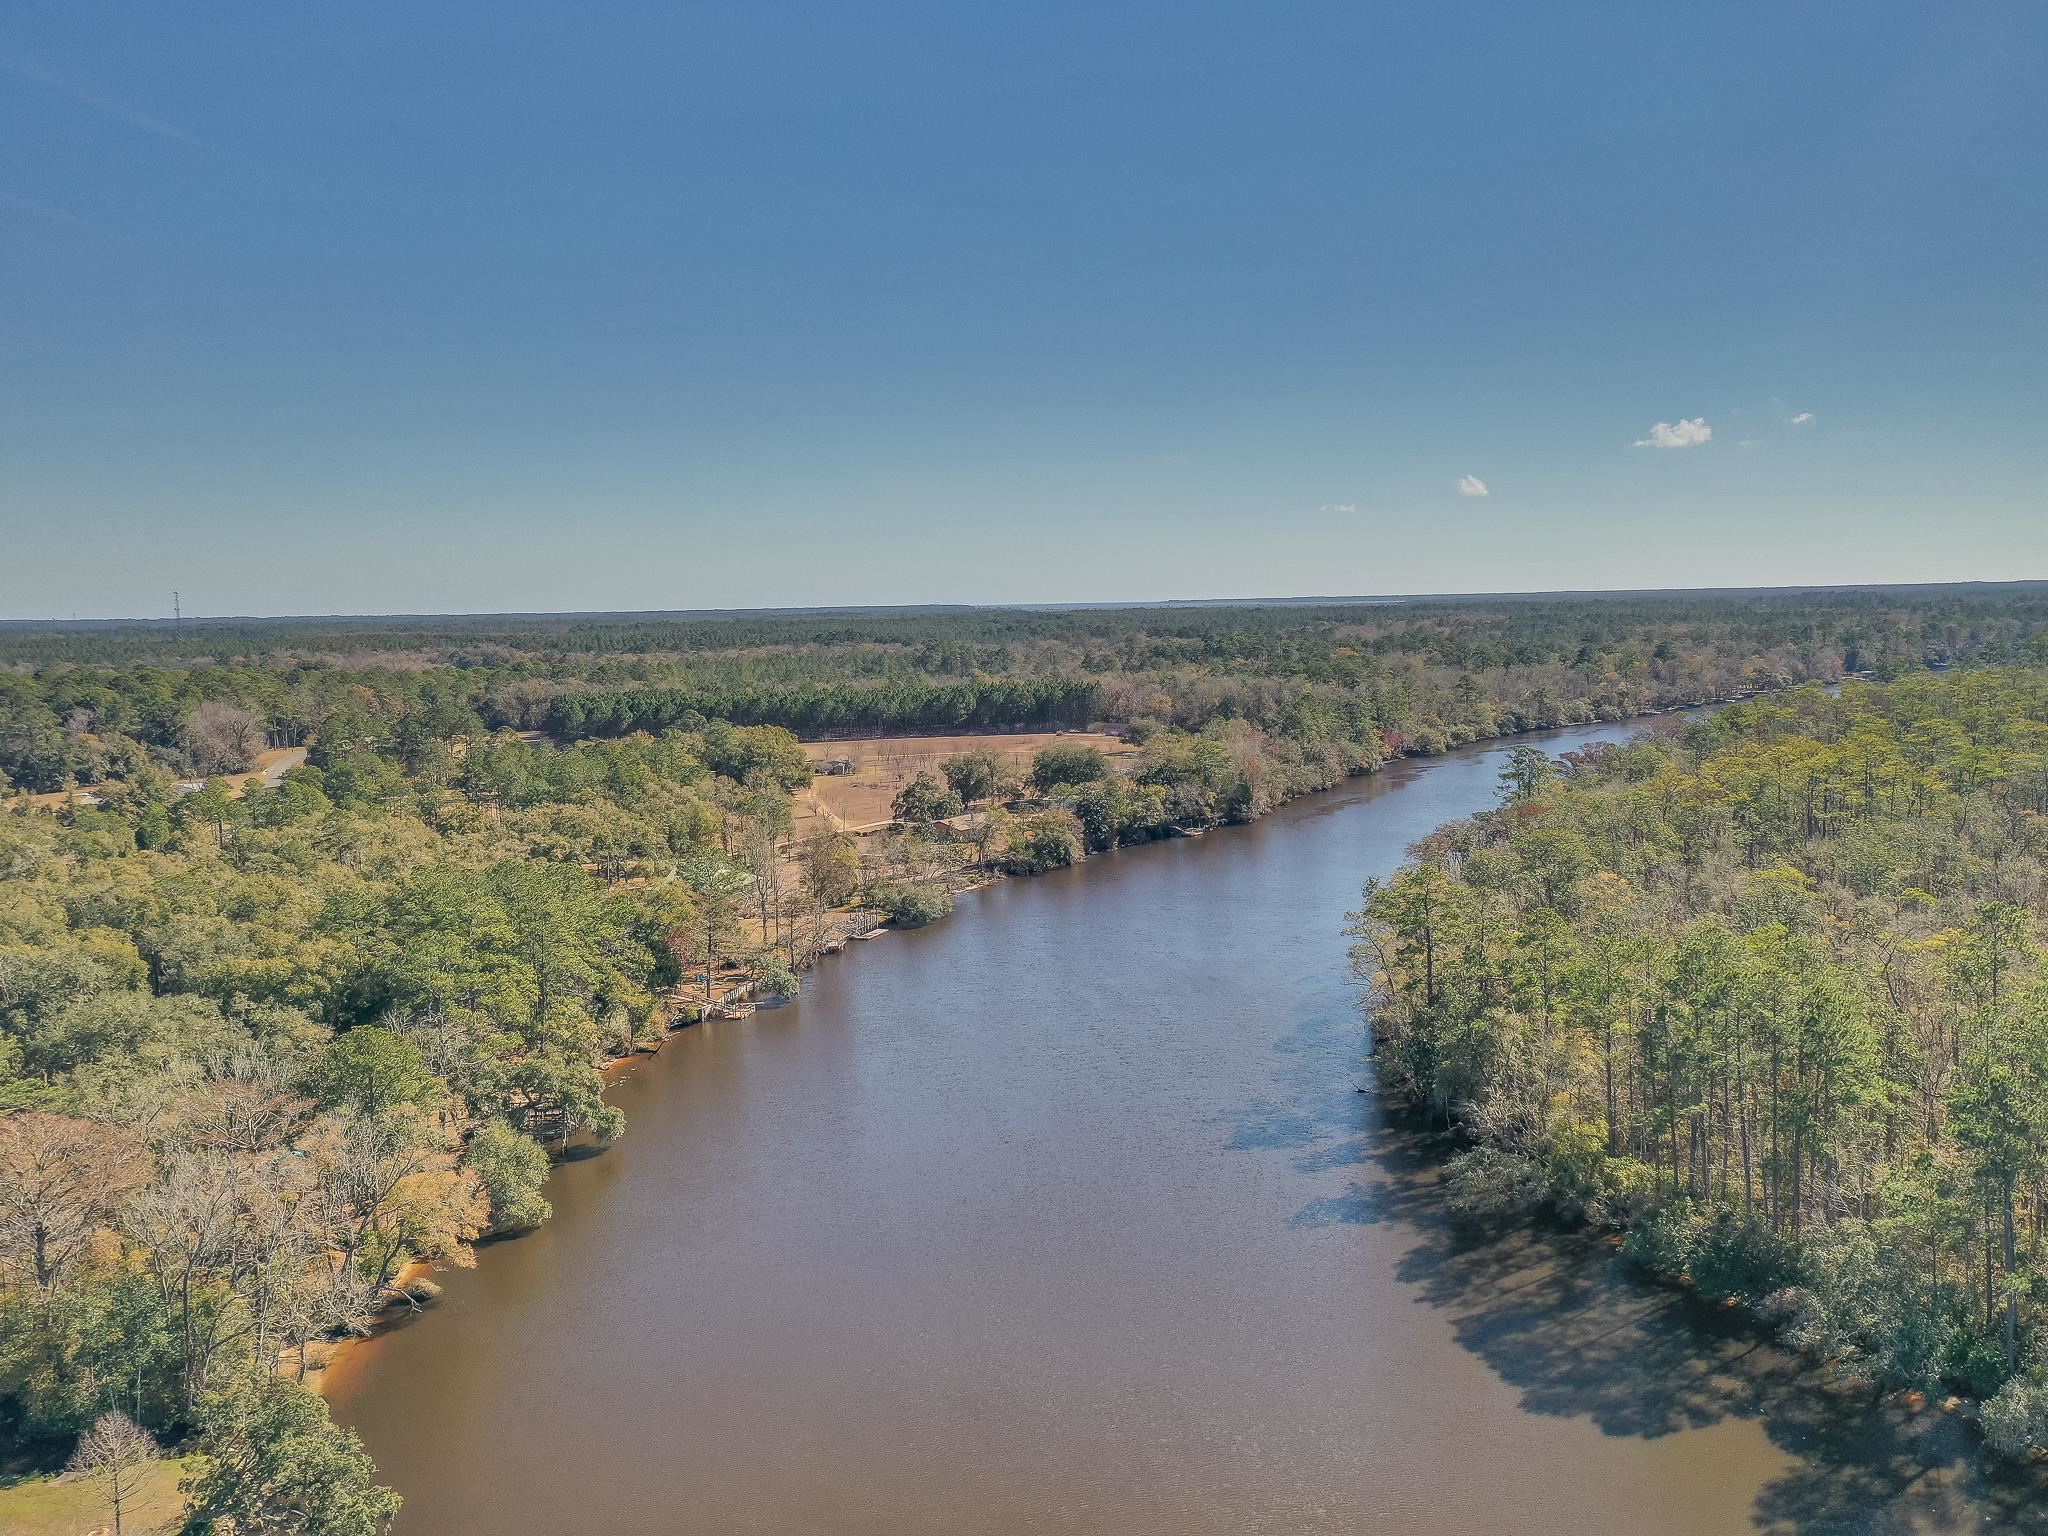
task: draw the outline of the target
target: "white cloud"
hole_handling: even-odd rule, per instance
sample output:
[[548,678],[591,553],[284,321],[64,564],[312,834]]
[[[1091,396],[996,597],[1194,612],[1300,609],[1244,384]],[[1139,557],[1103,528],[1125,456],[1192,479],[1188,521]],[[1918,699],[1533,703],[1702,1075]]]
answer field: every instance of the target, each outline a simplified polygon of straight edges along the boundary
[[1701,416],[1672,423],[1661,421],[1656,423],[1645,438],[1636,440],[1633,445],[1663,448],[1684,448],[1704,443],[1712,439],[1712,429]]
[[1357,513],[1358,509],[1357,504],[1342,503],[1338,504],[1326,504],[1318,509],[1323,513],[1348,515]]
[[1796,425],[1808,423],[1814,420],[1814,414],[1810,411],[1802,411],[1790,417],[1787,423]]
[[1457,488],[1460,494],[1469,497],[1484,497],[1491,494],[1485,482],[1474,474],[1464,474],[1457,482]]

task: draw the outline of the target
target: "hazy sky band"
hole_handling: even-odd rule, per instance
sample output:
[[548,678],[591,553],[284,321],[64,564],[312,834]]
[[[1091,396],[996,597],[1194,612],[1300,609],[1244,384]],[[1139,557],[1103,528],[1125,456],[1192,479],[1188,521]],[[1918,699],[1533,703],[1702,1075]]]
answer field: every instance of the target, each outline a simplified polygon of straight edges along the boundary
[[593,609],[1992,578],[2048,574],[2041,360],[2048,337],[2048,112],[2029,72],[2048,38],[2038,6],[1968,9],[1720,6],[1686,21],[1553,7],[620,7],[580,17],[522,5],[314,14],[252,6],[132,13],[21,5],[0,29],[0,615],[166,613],[175,586],[193,613]]

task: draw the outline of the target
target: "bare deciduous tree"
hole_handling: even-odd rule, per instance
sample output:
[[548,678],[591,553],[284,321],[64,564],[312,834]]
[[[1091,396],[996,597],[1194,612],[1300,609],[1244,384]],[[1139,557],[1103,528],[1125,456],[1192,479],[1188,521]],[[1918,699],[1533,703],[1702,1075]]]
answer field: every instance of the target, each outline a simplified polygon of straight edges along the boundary
[[308,1367],[308,1348],[315,1340],[337,1334],[366,1334],[383,1298],[378,1288],[364,1281],[352,1268],[318,1264],[292,1272],[272,1303],[272,1322],[279,1344],[296,1352],[295,1379],[303,1383]]
[[155,1185],[129,1200],[123,1212],[124,1227],[139,1249],[177,1333],[180,1350],[182,1398],[189,1413],[207,1387],[210,1368],[224,1347],[253,1333],[254,1323],[246,1309],[214,1305],[217,1286],[240,1292],[259,1258],[250,1239],[248,1211],[258,1180],[258,1160],[245,1154],[184,1153],[168,1161]]
[[91,1480],[112,1511],[114,1536],[121,1536],[125,1508],[132,1505],[144,1475],[161,1456],[160,1447],[148,1433],[117,1409],[101,1415],[80,1439],[65,1470],[67,1476]]
[[264,723],[256,714],[221,700],[209,700],[200,704],[186,726],[187,743],[196,770],[203,775],[238,772],[251,768],[265,738]]
[[445,1259],[465,1267],[474,1261],[468,1245],[488,1225],[488,1209],[472,1171],[459,1168],[445,1132],[424,1112],[406,1109],[373,1114],[351,1112],[324,1117],[304,1142],[308,1165],[316,1181],[336,1290],[345,1289],[345,1276],[369,1284],[376,1293],[388,1293],[405,1257]]
[[27,1270],[40,1294],[49,1295],[90,1246],[95,1233],[108,1222],[119,1200],[138,1183],[139,1148],[131,1138],[102,1125],[39,1112],[26,1112],[0,1118],[0,1267],[18,1264]]
[[312,1101],[276,1092],[261,1083],[220,1080],[208,1084],[179,1103],[175,1139],[181,1145],[200,1152],[241,1153],[271,1152],[288,1145],[308,1119],[313,1108]]

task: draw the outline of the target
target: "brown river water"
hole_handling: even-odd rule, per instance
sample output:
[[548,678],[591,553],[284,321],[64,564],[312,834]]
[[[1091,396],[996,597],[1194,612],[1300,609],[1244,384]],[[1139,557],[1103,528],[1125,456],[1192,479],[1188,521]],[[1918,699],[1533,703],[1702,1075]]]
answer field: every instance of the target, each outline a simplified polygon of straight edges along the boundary
[[[630,1128],[618,1145],[552,1175],[553,1220],[537,1233],[489,1247],[428,1312],[343,1357],[329,1395],[406,1500],[399,1536],[1012,1533],[1648,1533],[1972,1531],[2035,1528],[2039,1484],[1980,1475],[1964,1428],[1933,1407],[1917,1415],[1796,1361],[1683,1295],[1639,1284],[1601,1242],[1554,1233],[1459,1234],[1436,1213],[1434,1149],[1356,1088],[1368,1072],[1341,928],[1363,882],[1436,825],[1493,803],[1500,748],[1394,765],[1247,826],[1094,858],[1080,868],[972,893],[945,923],[859,945],[819,966],[798,1003],[687,1031],[615,1088]],[[1552,734],[1550,751],[1626,733],[1609,727]]]

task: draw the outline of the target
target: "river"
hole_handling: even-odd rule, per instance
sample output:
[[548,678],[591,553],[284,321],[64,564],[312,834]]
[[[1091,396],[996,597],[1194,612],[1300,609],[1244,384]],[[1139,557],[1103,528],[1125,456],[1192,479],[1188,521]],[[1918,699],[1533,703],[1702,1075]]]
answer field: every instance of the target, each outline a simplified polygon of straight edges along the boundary
[[[967,896],[950,920],[827,958],[795,1004],[687,1031],[615,1088],[630,1130],[615,1147],[553,1173],[554,1219],[537,1233],[488,1247],[420,1319],[349,1352],[329,1393],[406,1501],[399,1536],[1010,1533],[1674,1533],[1994,1530],[2025,1525],[2026,1492],[1980,1479],[1954,1420],[1871,1402],[1674,1294],[1640,1285],[1598,1241],[1526,1231],[1481,1238],[1454,1232],[1436,1212],[1432,1152],[1363,1093],[1362,1038],[1341,928],[1362,884],[1434,826],[1494,802],[1499,747],[1396,764],[1247,826],[1121,852]],[[1618,727],[1552,733],[1548,751],[1626,734]]]

